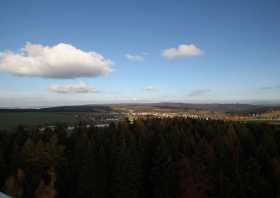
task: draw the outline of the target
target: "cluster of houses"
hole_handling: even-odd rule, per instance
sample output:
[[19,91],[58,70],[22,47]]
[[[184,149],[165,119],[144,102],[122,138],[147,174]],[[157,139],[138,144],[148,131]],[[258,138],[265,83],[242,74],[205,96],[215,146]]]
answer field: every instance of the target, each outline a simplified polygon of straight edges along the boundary
[[156,118],[172,118],[179,117],[197,119],[207,119],[205,120],[212,119],[219,119],[223,116],[214,112],[200,112],[202,111],[194,112],[132,112],[132,111],[128,113],[128,117],[141,118],[153,117]]

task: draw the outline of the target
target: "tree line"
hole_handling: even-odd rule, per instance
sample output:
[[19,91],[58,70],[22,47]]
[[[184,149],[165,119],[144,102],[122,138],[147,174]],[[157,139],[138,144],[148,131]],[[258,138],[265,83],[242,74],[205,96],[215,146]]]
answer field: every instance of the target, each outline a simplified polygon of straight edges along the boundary
[[127,121],[112,123],[107,128],[85,128],[82,123],[72,132],[67,131],[67,126],[59,125],[53,130],[40,131],[39,129],[29,129],[19,126],[14,133],[2,131],[0,133],[0,190],[15,198],[52,198],[56,197],[65,198],[204,198],[211,197],[215,198],[246,197],[280,197],[280,127],[276,125],[254,124],[177,118],[173,119],[160,119],[136,120],[132,125]]

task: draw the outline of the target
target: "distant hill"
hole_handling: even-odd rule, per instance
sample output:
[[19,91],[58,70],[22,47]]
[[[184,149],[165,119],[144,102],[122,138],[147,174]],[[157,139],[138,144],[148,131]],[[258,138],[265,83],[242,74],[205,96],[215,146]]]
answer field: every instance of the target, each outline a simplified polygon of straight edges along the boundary
[[257,105],[245,104],[221,104],[217,103],[205,104],[184,103],[158,103],[160,104],[156,104],[153,106],[160,107],[176,108],[195,109],[211,110],[216,111],[222,111],[239,110],[250,109],[254,109],[262,107],[262,106]]
[[241,104],[237,103],[231,104],[210,103],[208,104],[204,103],[198,104],[200,103],[151,103],[145,104],[137,103],[135,104],[123,104],[119,106],[123,107],[137,109],[159,108],[166,109],[170,109],[174,110],[178,109],[183,110],[204,110],[216,112],[221,112],[231,114],[243,114],[262,113],[267,111],[276,110],[280,110],[280,106],[259,105],[245,104]]
[[18,108],[4,109],[0,109],[0,112],[107,112],[112,111],[112,108],[108,105],[79,105],[75,106],[62,106],[43,108],[39,108],[35,109],[31,108]]

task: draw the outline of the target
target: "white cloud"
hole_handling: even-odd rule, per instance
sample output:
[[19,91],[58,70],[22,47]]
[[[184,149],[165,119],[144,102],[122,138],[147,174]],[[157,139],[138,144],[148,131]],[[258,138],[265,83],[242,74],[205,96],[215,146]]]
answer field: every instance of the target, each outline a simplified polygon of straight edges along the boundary
[[144,86],[144,91],[155,92],[155,91],[159,91],[160,90],[156,87],[152,86],[146,86],[145,88]]
[[177,47],[178,48],[173,48],[165,49],[162,54],[163,57],[169,60],[182,58],[194,56],[198,56],[202,54],[204,52],[199,48],[197,47],[193,44],[182,44]]
[[87,84],[84,82],[79,82],[81,83],[74,85],[76,84],[70,85],[56,85],[58,84],[51,85],[49,86],[49,90],[50,92],[61,93],[94,93],[96,92],[96,88]]
[[210,92],[212,91],[209,89],[198,89],[196,90],[190,91],[192,92],[188,95],[191,97],[200,96],[202,96],[209,93]]
[[86,52],[79,49],[69,44],[61,43],[50,47],[37,44],[28,43],[18,52],[12,52],[10,51],[0,52],[0,71],[5,72],[11,73],[15,75],[22,76],[33,76],[49,78],[68,78],[89,77],[93,77],[101,75],[106,75],[112,71],[111,67],[112,63],[109,59],[105,59],[102,55],[97,53],[93,51]]
[[125,57],[130,61],[138,62],[143,61],[144,61],[144,55],[143,57],[144,53],[143,55],[135,54],[126,54]]
[[258,88],[261,90],[275,90],[280,89],[280,84],[279,86],[275,85],[277,86],[265,86]]

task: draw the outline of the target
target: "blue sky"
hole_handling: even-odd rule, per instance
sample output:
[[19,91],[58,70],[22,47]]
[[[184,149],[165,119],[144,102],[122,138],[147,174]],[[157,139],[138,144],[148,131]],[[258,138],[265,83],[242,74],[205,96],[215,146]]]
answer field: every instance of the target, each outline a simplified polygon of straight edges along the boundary
[[[0,106],[36,106],[70,104],[126,102],[158,102],[162,101],[187,102],[231,102],[254,101],[273,101],[280,102],[280,11],[280,0],[237,0],[233,1],[215,0],[182,0],[150,1],[146,0],[136,1],[131,0],[119,1],[50,1],[15,1],[1,1],[0,8]],[[35,50],[39,50],[42,54],[31,54]],[[103,58],[89,53],[95,52]],[[24,53],[19,49],[25,49]],[[76,55],[81,52],[81,56]]]

